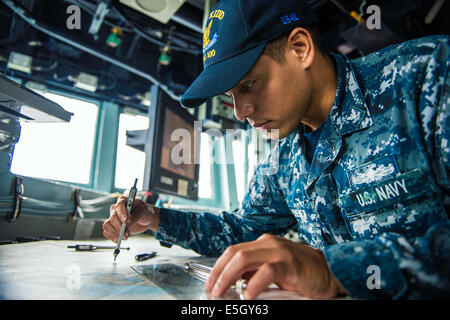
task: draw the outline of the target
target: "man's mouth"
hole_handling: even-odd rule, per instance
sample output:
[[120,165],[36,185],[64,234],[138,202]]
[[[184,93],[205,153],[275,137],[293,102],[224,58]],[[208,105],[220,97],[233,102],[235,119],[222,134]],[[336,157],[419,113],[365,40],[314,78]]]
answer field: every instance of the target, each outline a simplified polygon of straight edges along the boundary
[[254,127],[261,130],[267,129],[270,124],[272,121],[271,120],[264,122],[254,123],[253,126]]

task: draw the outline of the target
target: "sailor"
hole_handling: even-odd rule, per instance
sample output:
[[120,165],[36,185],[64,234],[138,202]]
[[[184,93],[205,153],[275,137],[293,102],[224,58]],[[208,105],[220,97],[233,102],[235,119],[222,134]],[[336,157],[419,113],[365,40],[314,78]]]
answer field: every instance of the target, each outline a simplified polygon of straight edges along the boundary
[[[219,297],[241,277],[248,277],[244,298],[254,299],[272,283],[311,298],[332,298],[344,295],[366,299],[394,299],[450,297],[450,225],[448,220],[450,187],[450,90],[449,82],[450,36],[430,36],[390,46],[361,58],[351,60],[340,54],[325,53],[320,46],[314,11],[302,0],[268,1],[221,0],[214,8],[207,22],[203,46],[204,69],[180,99],[184,107],[196,107],[211,97],[225,93],[233,96],[235,117],[265,130],[270,137],[279,139],[277,145],[257,167],[241,206],[233,211],[216,214],[205,212],[200,213],[155,207],[138,201],[129,219],[126,236],[149,229],[155,231],[157,239],[192,249],[201,254],[219,257],[204,288]],[[122,197],[111,208],[111,215],[104,225],[104,236],[117,242],[122,219],[126,218],[125,206],[126,198]],[[299,241],[291,241],[282,236],[292,228],[297,228]]]

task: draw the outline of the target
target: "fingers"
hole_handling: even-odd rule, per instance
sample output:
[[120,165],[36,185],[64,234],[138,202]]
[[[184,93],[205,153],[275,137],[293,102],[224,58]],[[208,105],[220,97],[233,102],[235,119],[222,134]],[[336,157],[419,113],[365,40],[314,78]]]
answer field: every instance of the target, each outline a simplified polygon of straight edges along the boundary
[[216,283],[218,278],[222,272],[226,265],[227,265],[234,255],[239,249],[244,244],[237,244],[239,245],[234,245],[227,248],[224,252],[218,259],[215,264],[213,269],[211,272],[207,282],[205,284],[205,290],[207,291],[211,291]]
[[127,197],[122,196],[120,197],[119,197],[115,205],[115,210],[121,222],[126,222],[126,221],[128,217],[128,213],[126,207],[126,206],[128,199]]
[[267,263],[262,265],[257,271],[250,279],[247,283],[246,289],[244,293],[244,298],[247,300],[253,299],[255,298],[269,287],[270,284],[275,282],[276,280],[280,278],[280,272],[281,268],[280,264],[274,263],[270,263],[272,264]]
[[[116,203],[110,207],[110,218],[105,221],[103,225],[103,234],[106,238],[111,240],[117,243],[119,239],[120,232],[122,227],[123,221],[126,221],[127,215],[126,211],[126,207],[127,198],[122,196],[118,199]],[[121,240],[125,240],[130,236],[130,232],[127,227],[124,233],[123,239]]]
[[243,251],[237,251],[225,265],[223,266],[222,271],[215,282],[211,293],[215,296],[220,296],[227,291],[229,287],[237,281],[245,271],[245,262],[242,260],[244,255]]
[[110,219],[110,223],[114,229],[119,230],[121,229],[122,225],[122,220],[121,222],[119,217],[118,217],[116,209],[112,209],[112,211],[109,221]]
[[[103,234],[106,238],[111,240],[117,244],[118,240],[120,233],[122,225],[122,222],[121,222],[116,214],[113,214],[109,219],[104,222],[103,227]],[[130,234],[129,230],[126,229],[122,240],[127,240]]]
[[[205,291],[211,291],[214,296],[220,296],[224,294],[230,286],[235,284],[238,279],[247,276],[248,281],[246,290],[244,296],[247,299],[252,299],[256,297],[268,287],[272,283],[280,281],[284,283],[288,273],[296,269],[292,267],[288,268],[293,262],[292,255],[286,247],[291,243],[285,239],[267,234],[254,241],[231,246],[227,248],[221,257],[217,260],[215,265],[205,286]],[[291,274],[289,279],[293,279]]]
[[[143,218],[143,217],[148,216],[149,212],[148,208],[145,206],[144,202],[140,201],[141,200],[136,200],[132,207],[131,212],[127,217],[126,221],[128,228],[131,228]],[[148,219],[145,219],[147,220],[141,222],[146,223]]]
[[[215,285],[219,277],[223,273],[224,269],[230,262],[230,261],[235,255],[237,253],[244,249],[256,250],[256,246],[267,248],[267,243],[273,240],[274,236],[268,234],[264,234],[256,240],[251,242],[243,243],[235,245],[228,247],[225,251],[219,258],[216,262],[208,280],[205,285],[205,291],[211,291]],[[236,275],[233,277],[225,278],[220,280],[228,280],[236,277]],[[231,272],[239,273],[239,276],[244,273],[231,270]],[[243,270],[243,272],[247,271],[251,271],[247,265],[247,270]],[[221,292],[224,290],[219,288],[217,292]],[[222,283],[218,286],[222,289]],[[240,259],[238,256],[238,262]]]
[[252,248],[254,247],[251,243],[249,246],[243,247],[238,250],[229,261],[229,263],[224,267],[213,288],[212,294],[216,296],[220,296],[227,291],[230,286],[234,285],[239,278],[241,278],[246,271],[251,271],[257,269],[266,262],[270,262],[274,253],[269,249],[263,248]]
[[119,218],[121,222],[125,222],[127,224],[127,228],[131,231],[136,223],[148,225],[151,223],[152,214],[149,209],[143,201],[139,199],[135,199],[135,200],[129,214],[126,209],[128,198],[123,196],[120,197],[115,205],[115,209]]
[[221,272],[215,276],[215,284],[210,284],[213,288],[213,295],[221,295],[247,271],[256,270],[247,283],[244,298],[253,299],[266,290],[271,283],[275,283],[283,289],[297,292],[303,296],[316,299],[323,298],[334,298],[340,290],[338,282],[332,274],[321,251],[303,244],[298,244],[283,238],[267,235],[255,241],[232,247],[219,263],[227,263],[218,267]]
[[104,236],[117,243],[123,223],[126,223],[127,226],[122,240],[127,240],[130,235],[143,232],[147,230],[152,226],[155,226],[155,219],[159,222],[159,216],[155,217],[155,210],[145,204],[146,203],[139,199],[135,199],[130,214],[127,213],[126,205],[128,200],[128,197],[120,196],[116,203],[110,207],[110,217],[103,225]]
[[266,235],[254,241],[231,246],[227,248],[222,256],[217,260],[215,265],[205,286],[205,291],[212,291],[213,296],[221,296],[232,285],[240,278],[249,273],[249,271],[254,271],[264,264],[273,262],[280,259],[280,253],[275,244],[278,242],[274,236]]

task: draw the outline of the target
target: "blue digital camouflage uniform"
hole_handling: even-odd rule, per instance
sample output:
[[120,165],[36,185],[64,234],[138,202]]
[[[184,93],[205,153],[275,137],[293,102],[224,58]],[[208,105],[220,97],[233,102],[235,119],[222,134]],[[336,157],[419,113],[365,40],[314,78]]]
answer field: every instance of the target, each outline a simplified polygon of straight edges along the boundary
[[[162,208],[157,239],[172,242],[206,255],[218,256],[231,244],[254,240],[264,233],[282,235],[291,227],[298,227],[298,236],[312,246],[322,250],[333,273],[354,298],[403,298],[450,297],[450,225],[448,220],[450,199],[450,87],[449,81],[450,36],[430,36],[392,46],[358,59],[350,60],[341,55],[333,54],[338,78],[337,96],[324,125],[310,166],[304,155],[303,125],[298,128],[276,146],[267,158],[259,164],[250,183],[248,192],[239,209],[217,215],[208,212],[196,213]],[[379,288],[368,285],[374,265],[379,268]]]

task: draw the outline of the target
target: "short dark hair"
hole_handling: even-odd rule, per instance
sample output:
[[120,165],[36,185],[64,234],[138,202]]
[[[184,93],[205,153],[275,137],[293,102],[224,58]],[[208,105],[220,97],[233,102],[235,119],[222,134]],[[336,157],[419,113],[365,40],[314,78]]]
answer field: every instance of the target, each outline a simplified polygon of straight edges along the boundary
[[[284,56],[286,43],[291,32],[289,32],[269,42],[266,47],[263,53],[267,55],[277,62],[281,64],[284,60]],[[323,53],[324,51],[321,45],[321,41],[317,26],[313,25],[311,26],[307,26],[303,28],[310,33],[314,45],[319,52]]]

